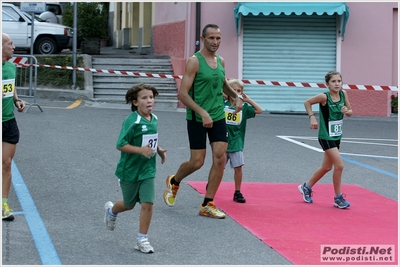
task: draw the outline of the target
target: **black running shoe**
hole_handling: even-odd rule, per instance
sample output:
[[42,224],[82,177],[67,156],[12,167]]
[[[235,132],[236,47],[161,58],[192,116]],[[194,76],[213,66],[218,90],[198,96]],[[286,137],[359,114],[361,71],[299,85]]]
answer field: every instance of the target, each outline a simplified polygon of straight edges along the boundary
[[234,195],[233,200],[236,202],[241,203],[245,203],[246,201],[246,200],[241,193],[242,192],[235,192]]

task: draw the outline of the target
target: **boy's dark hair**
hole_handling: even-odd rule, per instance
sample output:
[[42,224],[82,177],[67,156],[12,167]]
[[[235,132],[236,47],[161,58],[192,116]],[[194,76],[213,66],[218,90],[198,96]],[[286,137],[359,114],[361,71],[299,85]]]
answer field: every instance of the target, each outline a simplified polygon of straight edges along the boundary
[[132,111],[136,111],[137,110],[137,106],[134,105],[133,102],[135,99],[137,102],[138,93],[142,90],[150,90],[153,92],[153,96],[155,97],[159,94],[157,90],[154,86],[148,84],[140,83],[130,88],[127,92],[125,96],[125,99],[127,104],[131,103],[131,109]]
[[215,24],[208,24],[203,28],[202,33],[202,37],[206,37],[206,32],[208,28],[220,29],[219,28],[219,26]]

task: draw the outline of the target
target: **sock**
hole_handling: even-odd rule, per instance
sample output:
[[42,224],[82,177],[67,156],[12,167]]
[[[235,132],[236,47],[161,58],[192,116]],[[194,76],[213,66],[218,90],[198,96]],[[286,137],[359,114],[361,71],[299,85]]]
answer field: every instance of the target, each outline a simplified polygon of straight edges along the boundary
[[4,203],[7,203],[8,199],[9,198],[2,198],[2,205],[3,207]]
[[335,194],[335,198],[339,198],[343,195],[341,193],[339,194]]
[[112,217],[117,217],[117,214],[115,214],[112,212],[112,208],[109,208],[108,211],[109,215],[114,216]]
[[174,179],[176,178],[174,176],[171,180],[171,184],[178,186],[180,185],[180,182],[178,182]]
[[203,204],[202,205],[203,207],[207,205],[209,201],[210,202],[214,200],[210,198],[204,198]]
[[307,188],[311,189],[311,187],[307,181],[306,183],[305,183]]
[[147,234],[138,233],[138,234],[137,240],[144,239],[142,238],[147,238]]

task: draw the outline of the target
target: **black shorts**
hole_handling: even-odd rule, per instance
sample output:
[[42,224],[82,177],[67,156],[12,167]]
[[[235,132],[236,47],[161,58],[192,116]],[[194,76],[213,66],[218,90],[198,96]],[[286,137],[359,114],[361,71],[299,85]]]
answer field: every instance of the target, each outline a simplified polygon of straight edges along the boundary
[[15,119],[16,118],[14,118],[10,120],[5,122],[2,122],[2,142],[6,142],[12,144],[17,144],[19,141],[20,135],[17,123]]
[[228,136],[225,118],[215,122],[213,122],[213,128],[205,128],[202,122],[200,122],[189,120],[187,122],[187,128],[189,139],[190,149],[206,149],[206,138],[208,133],[208,138],[210,143],[217,142],[228,142]]
[[319,142],[324,152],[325,151],[329,149],[337,147],[339,151],[340,144],[340,140],[335,140],[337,141],[332,140],[328,140],[318,139]]

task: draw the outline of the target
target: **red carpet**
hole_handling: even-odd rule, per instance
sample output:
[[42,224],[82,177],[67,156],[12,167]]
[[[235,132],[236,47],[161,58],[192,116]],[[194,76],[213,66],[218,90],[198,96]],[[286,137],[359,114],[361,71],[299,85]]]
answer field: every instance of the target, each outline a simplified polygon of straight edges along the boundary
[[[377,262],[365,261],[356,263],[348,261],[347,265],[364,264],[387,265],[398,264],[398,203],[364,188],[354,185],[342,185],[342,189],[351,205],[348,209],[340,209],[333,207],[333,184],[318,184],[313,187],[313,197],[314,203],[310,204],[303,202],[302,196],[297,189],[298,184],[258,183],[243,183],[241,190],[247,201],[245,204],[233,202],[234,182],[222,182],[213,202],[230,217],[294,264],[300,265],[319,264],[346,264],[346,263],[326,262],[321,262],[321,245],[395,245],[393,256],[395,262]],[[201,194],[205,194],[206,182],[197,182],[193,181],[187,183]]]

